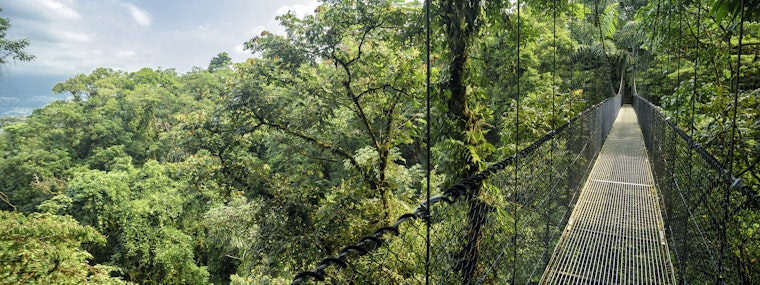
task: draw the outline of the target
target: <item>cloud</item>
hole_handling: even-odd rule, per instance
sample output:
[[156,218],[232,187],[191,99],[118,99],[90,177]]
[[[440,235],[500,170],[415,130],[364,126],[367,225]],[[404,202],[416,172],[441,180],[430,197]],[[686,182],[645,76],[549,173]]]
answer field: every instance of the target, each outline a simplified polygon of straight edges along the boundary
[[18,98],[8,97],[0,97],[0,102],[4,103],[17,102],[20,100]]
[[246,55],[250,54],[250,52],[246,50],[245,49],[243,44],[239,44],[234,46],[234,50],[237,54],[241,54],[241,55],[245,54]]
[[118,58],[127,59],[133,59],[137,57],[137,53],[135,51],[129,50],[128,50],[117,51],[116,55]]
[[123,6],[127,7],[131,14],[131,15],[138,25],[145,27],[146,27],[150,26],[152,22],[150,16],[150,14],[146,11],[130,3],[124,3]]
[[50,11],[54,13],[54,16],[62,19],[69,20],[81,20],[81,15],[77,11],[69,7],[65,4],[57,1],[51,0],[38,0],[38,4]]
[[302,4],[295,4],[291,6],[287,5],[282,6],[276,10],[276,15],[283,15],[291,11],[295,12],[296,16],[302,17],[308,14],[314,14],[314,10],[321,4],[315,0],[304,5]]
[[62,39],[66,41],[71,41],[83,43],[91,42],[92,38],[91,36],[87,34],[74,32],[66,31],[58,31],[59,34]]

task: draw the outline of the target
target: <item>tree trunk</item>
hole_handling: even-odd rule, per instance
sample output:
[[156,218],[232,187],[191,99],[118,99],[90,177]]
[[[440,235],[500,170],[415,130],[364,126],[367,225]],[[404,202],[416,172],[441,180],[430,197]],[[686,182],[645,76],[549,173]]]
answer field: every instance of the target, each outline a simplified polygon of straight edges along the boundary
[[636,81],[637,64],[638,60],[638,50],[634,48],[633,50],[634,58],[636,60],[634,60],[632,76],[632,89],[633,87],[632,95],[638,95]]
[[623,95],[624,89],[624,81],[625,69],[625,65],[622,65],[621,68],[620,78],[618,92],[617,90],[617,95]]
[[[450,69],[450,78],[448,82],[449,97],[447,101],[447,106],[457,128],[451,135],[455,140],[461,141],[465,146],[477,146],[480,142],[466,134],[476,131],[476,115],[468,108],[467,87],[465,80],[468,58],[467,52],[471,36],[477,33],[478,27],[475,20],[479,17],[481,1],[477,0],[443,0],[441,4],[442,12],[441,21],[447,36],[451,58]],[[480,239],[482,235],[481,228],[486,219],[488,205],[480,200],[480,186],[471,188],[467,196],[468,209],[467,220],[467,229],[464,245],[458,255],[455,270],[462,273],[462,284],[470,284],[478,279],[479,271],[478,267]],[[472,156],[463,151],[461,156],[456,158],[459,162],[460,169],[456,175],[459,179],[470,177],[479,171],[479,166]]]

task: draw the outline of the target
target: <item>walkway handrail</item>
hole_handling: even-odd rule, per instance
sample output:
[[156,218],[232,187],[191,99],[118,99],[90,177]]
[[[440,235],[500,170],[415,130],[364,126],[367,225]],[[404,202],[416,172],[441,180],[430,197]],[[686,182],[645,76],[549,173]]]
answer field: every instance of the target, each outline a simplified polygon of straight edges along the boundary
[[[518,243],[527,242],[527,234],[517,232],[523,226],[543,218],[530,215],[543,215],[545,220],[540,229],[545,231],[544,235],[531,241],[539,243],[544,247],[538,258],[527,263],[520,262],[527,270],[524,278],[532,279],[541,278],[537,268],[544,268],[569,214],[568,210],[574,202],[581,185],[614,121],[621,104],[621,96],[615,96],[584,111],[519,152],[448,188],[440,195],[421,202],[413,212],[401,215],[394,224],[376,229],[373,234],[362,237],[357,243],[344,247],[337,256],[323,258],[314,270],[298,273],[291,284],[297,284],[308,281],[330,281],[334,283],[370,281],[380,282],[373,276],[382,271],[384,278],[381,283],[420,282],[431,276],[423,276],[426,262],[436,267],[430,275],[457,275],[453,276],[434,276],[435,284],[446,283],[461,283],[462,275],[471,274],[482,281],[493,277],[497,260],[516,260],[518,256],[508,256],[507,247],[517,251]],[[473,253],[455,253],[462,243],[476,239],[480,247],[486,244],[486,237],[470,237],[463,228],[467,225],[468,211],[467,194],[476,187],[482,187],[487,180],[491,189],[502,196],[475,197],[480,200],[495,199],[504,201],[486,201],[480,203],[486,213],[481,215],[485,224],[504,227],[493,232],[504,233],[513,231],[513,241],[511,245],[497,243],[488,253],[480,253],[479,264],[468,268],[478,267],[478,274],[452,271],[462,271],[462,267],[454,263]],[[518,166],[522,169],[529,169],[534,177],[547,176],[549,171],[560,177],[555,181],[533,183],[522,181],[515,185],[510,177],[513,172],[504,169]],[[549,169],[542,161],[531,165],[531,158],[547,158],[550,149],[554,149],[558,161]],[[407,256],[424,256],[424,242],[436,243],[432,257],[437,260],[407,260],[416,258]],[[430,222],[437,237],[435,241],[424,241],[425,222]],[[533,208],[535,213],[521,213],[519,218],[526,218],[518,225],[518,208]],[[500,220],[511,219],[514,225],[496,225]],[[556,203],[561,199],[562,205],[542,207],[537,205]],[[544,196],[527,193],[531,187]],[[488,216],[490,212],[499,212],[500,216]],[[509,278],[514,281],[518,274],[513,273]],[[393,268],[386,263],[392,263],[401,268]],[[445,201],[446,208],[436,207]],[[532,172],[540,168],[544,173]],[[405,261],[412,261],[418,264],[409,264]],[[513,261],[513,268],[519,264]],[[521,199],[515,197],[523,195]]]
[[746,284],[755,283],[760,279],[760,264],[756,259],[757,246],[760,245],[760,238],[753,227],[756,222],[760,203],[756,193],[748,187],[742,185],[741,179],[735,177],[716,159],[661,112],[651,103],[639,96],[634,96],[633,102],[645,140],[657,187],[660,191],[664,205],[664,214],[677,277],[680,284],[703,283],[712,280],[717,284],[727,281]]

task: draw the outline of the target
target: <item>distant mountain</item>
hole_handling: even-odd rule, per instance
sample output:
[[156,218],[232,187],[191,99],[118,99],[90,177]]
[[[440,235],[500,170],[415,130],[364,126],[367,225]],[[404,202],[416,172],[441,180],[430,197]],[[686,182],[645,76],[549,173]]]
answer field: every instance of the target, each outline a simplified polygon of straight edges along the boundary
[[58,82],[66,80],[69,77],[57,75],[37,75],[15,74],[11,73],[13,72],[0,75],[0,116],[22,116],[29,115],[35,109],[43,106],[50,102],[64,98],[64,95],[56,95],[52,93],[51,88]]

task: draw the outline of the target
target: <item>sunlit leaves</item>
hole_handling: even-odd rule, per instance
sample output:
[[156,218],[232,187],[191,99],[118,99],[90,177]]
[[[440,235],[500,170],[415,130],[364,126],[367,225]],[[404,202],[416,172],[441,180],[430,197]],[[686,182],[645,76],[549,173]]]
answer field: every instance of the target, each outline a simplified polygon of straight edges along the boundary
[[601,15],[599,15],[600,19],[600,23],[599,24],[605,38],[610,38],[614,36],[618,28],[619,24],[619,2],[613,2],[606,6],[603,11]]
[[103,245],[106,238],[90,226],[82,226],[75,220],[67,216],[61,216],[45,213],[24,214],[16,212],[0,211],[0,284],[125,284],[122,280],[108,276],[110,272],[116,268],[99,265],[93,266],[88,263],[93,256],[79,247],[84,243]]

